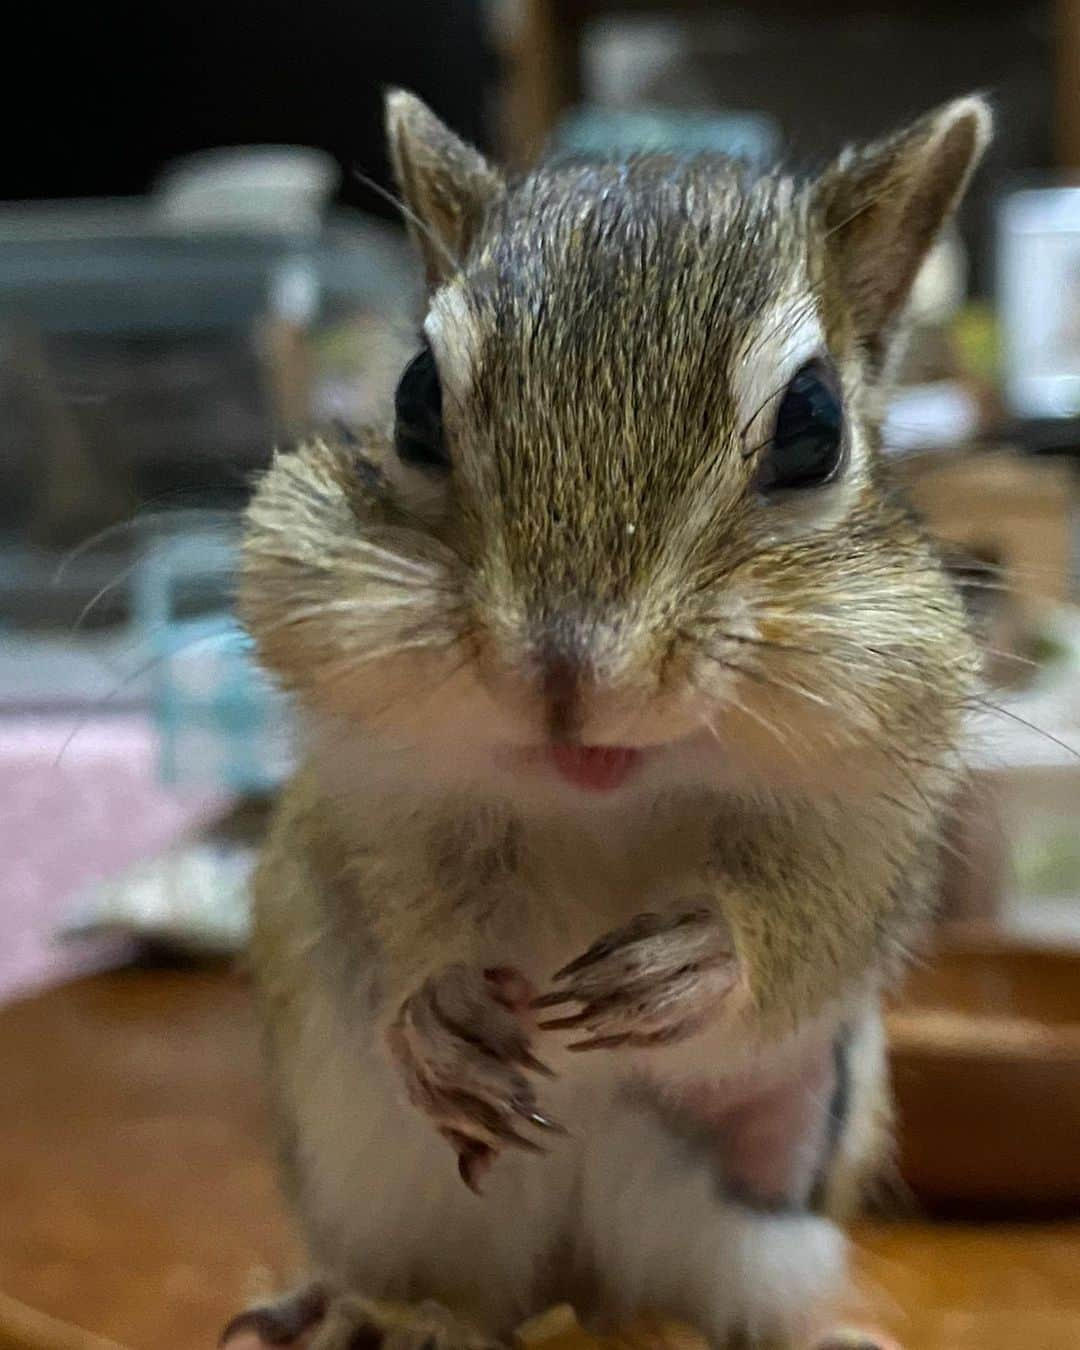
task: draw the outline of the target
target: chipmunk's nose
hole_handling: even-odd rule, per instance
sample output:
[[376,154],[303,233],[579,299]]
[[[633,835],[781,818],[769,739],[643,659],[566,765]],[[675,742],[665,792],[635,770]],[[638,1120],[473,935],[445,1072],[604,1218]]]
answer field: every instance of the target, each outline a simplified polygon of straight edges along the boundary
[[556,743],[573,743],[580,737],[590,687],[595,683],[595,626],[580,617],[561,616],[543,624],[535,640],[536,663],[546,729],[551,740]]
[[546,728],[551,741],[555,743],[572,743],[579,738],[584,718],[584,707],[586,672],[583,662],[578,658],[553,649],[542,655],[540,665],[540,685]]
[[619,630],[600,615],[569,615],[547,611],[532,615],[521,625],[487,627],[486,640],[478,646],[479,668],[486,685],[499,700],[517,708],[529,718],[538,734],[551,745],[578,745],[589,739],[607,740],[613,720],[625,716],[628,681],[635,671]]

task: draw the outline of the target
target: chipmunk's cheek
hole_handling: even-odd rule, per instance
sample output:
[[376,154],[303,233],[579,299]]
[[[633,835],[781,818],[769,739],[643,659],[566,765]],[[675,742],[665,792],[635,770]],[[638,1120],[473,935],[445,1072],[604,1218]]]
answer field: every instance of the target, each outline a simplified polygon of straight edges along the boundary
[[440,654],[417,654],[389,658],[350,670],[347,666],[327,672],[317,683],[317,700],[327,711],[377,731],[400,734],[411,743],[430,740],[440,742],[459,735],[463,727],[474,726],[490,729],[498,725],[498,712],[468,666]]

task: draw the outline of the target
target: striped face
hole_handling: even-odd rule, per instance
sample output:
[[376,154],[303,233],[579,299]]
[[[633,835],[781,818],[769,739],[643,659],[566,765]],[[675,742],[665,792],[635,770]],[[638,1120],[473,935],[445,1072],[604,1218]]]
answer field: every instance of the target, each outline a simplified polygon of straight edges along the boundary
[[[322,445],[272,473],[253,509],[251,615],[278,621],[261,635],[264,650],[319,702],[432,756],[442,773],[551,773],[570,788],[610,793],[692,749],[704,779],[722,762],[765,782],[820,769],[820,756],[874,742],[889,719],[951,715],[970,664],[961,611],[925,544],[883,486],[874,419],[889,331],[917,262],[967,176],[977,136],[942,187],[917,176],[942,128],[933,120],[869,160],[802,189],[778,174],[750,183],[728,163],[647,158],[628,164],[573,164],[543,169],[509,189],[460,143],[425,148],[421,172],[402,173],[403,140],[392,142],[412,212],[424,222],[430,295],[420,348],[399,379],[390,433],[358,463],[354,451]],[[908,206],[881,221],[881,155],[895,182],[898,162],[913,162]],[[267,607],[260,592],[278,571],[288,578]],[[954,105],[950,127],[972,122],[971,105]],[[303,539],[327,539],[320,557],[303,556]],[[898,228],[910,232],[910,248],[883,247]],[[427,181],[441,161],[451,180]]]

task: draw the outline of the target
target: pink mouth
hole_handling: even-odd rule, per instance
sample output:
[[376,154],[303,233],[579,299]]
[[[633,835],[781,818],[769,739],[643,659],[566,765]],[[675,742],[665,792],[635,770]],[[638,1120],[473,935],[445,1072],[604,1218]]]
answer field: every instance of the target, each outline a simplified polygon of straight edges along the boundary
[[586,747],[556,746],[549,751],[550,759],[557,773],[567,782],[581,789],[594,792],[609,792],[621,786],[639,766],[643,758],[643,752],[639,749],[620,747]]

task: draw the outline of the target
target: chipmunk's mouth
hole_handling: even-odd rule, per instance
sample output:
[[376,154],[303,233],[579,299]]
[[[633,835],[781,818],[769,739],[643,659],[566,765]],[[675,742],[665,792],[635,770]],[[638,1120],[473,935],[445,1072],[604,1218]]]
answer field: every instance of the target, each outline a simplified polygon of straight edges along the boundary
[[644,758],[644,752],[639,748],[608,746],[560,746],[551,747],[548,753],[549,762],[558,776],[570,784],[585,791],[601,793],[613,791],[623,785],[639,768]]
[[613,746],[529,745],[506,749],[496,755],[496,762],[509,771],[553,776],[580,791],[597,794],[612,793],[632,779],[660,745],[643,747]]

